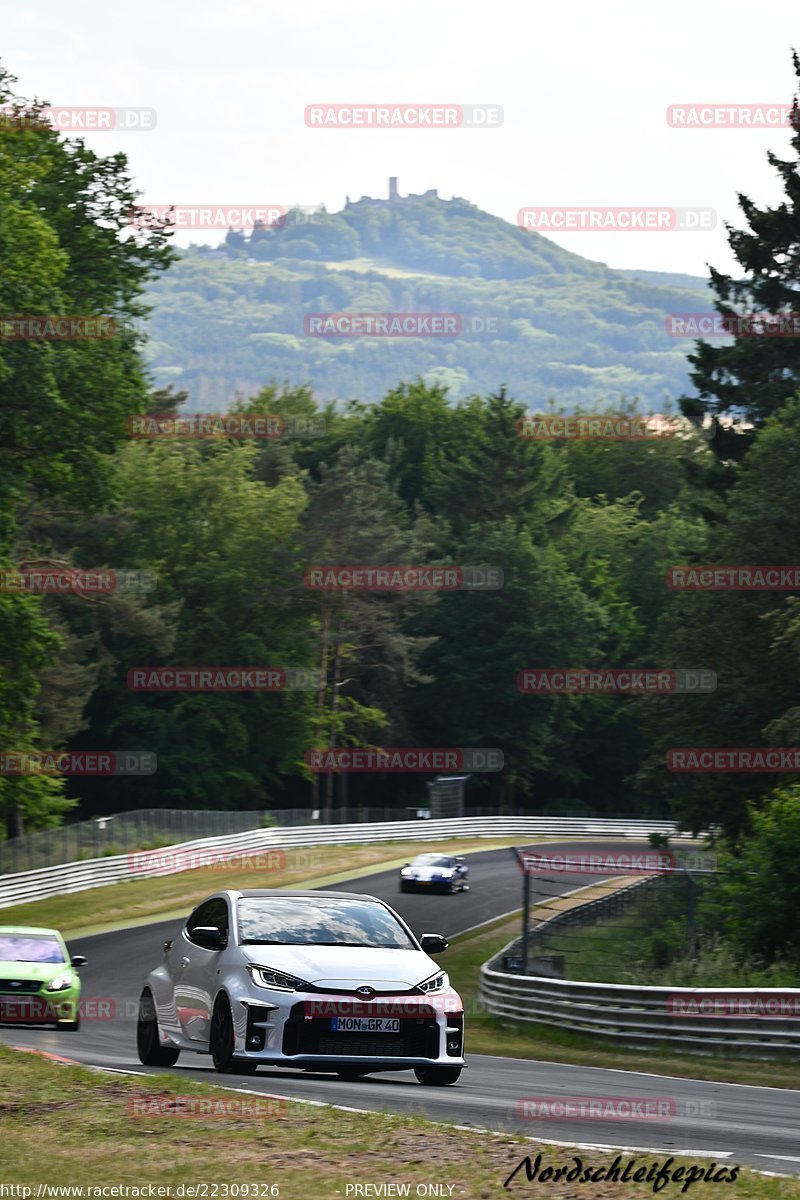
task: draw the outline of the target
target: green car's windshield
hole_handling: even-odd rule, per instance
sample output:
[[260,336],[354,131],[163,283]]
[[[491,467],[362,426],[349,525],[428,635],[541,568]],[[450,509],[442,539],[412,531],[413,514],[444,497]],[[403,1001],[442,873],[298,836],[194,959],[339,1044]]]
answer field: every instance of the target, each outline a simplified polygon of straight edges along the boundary
[[37,934],[5,934],[0,934],[0,962],[62,963],[66,960],[59,940],[51,935]]

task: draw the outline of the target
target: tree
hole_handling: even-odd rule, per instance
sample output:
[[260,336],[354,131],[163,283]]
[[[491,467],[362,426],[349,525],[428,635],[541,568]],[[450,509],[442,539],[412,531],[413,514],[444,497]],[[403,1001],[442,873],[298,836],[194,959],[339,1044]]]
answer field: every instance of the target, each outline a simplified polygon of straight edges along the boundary
[[[92,509],[100,507],[107,494],[108,455],[125,437],[125,418],[141,411],[147,391],[138,350],[139,337],[129,328],[149,311],[140,298],[150,277],[172,260],[162,232],[150,230],[132,233],[127,217],[137,198],[122,154],[99,158],[78,139],[64,139],[45,125],[16,127],[0,121],[0,316],[105,316],[117,322],[115,336],[99,339],[50,341],[0,338],[0,507],[9,521],[9,504],[27,501],[29,492]],[[28,105],[13,94],[14,78],[0,67],[0,107],[36,113],[44,106],[39,102]]]
[[[708,695],[651,697],[646,703],[650,750],[640,772],[640,787],[670,795],[677,817],[693,829],[702,829],[716,823],[734,838],[746,834],[749,806],[758,802],[775,778],[753,774],[668,775],[664,766],[664,751],[672,746],[792,746],[800,735],[797,675],[800,647],[796,598],[782,590],[673,592],[660,617],[654,642],[660,664],[715,670],[717,689]],[[680,553],[680,543],[673,543],[672,566],[689,562],[775,566],[800,563],[800,398],[795,398],[763,423],[729,493],[729,524],[703,541],[683,542],[687,553]]]
[[744,955],[757,957],[769,964],[779,957],[800,967],[800,939],[797,928],[797,914],[800,903],[800,785],[776,788],[763,805],[750,811],[750,835],[735,854],[729,851],[721,855],[719,865],[722,870],[719,905],[725,921],[726,933],[735,947]]
[[[431,604],[433,597],[419,593],[322,590],[313,596],[317,612],[319,685],[316,702],[314,747],[372,744],[380,730],[390,739],[406,732],[406,690],[425,681],[417,665],[420,654],[430,643],[430,638],[412,635],[408,628],[415,612]],[[429,549],[395,490],[387,464],[352,447],[343,449],[331,463],[322,467],[320,483],[312,485],[306,524],[306,551],[308,564],[338,566],[414,565],[425,562]],[[327,775],[324,807],[328,812],[333,806],[333,775]],[[314,808],[318,807],[319,779],[314,777]],[[342,793],[346,796],[346,779],[342,776]]]
[[[689,358],[693,366],[691,377],[700,397],[681,399],[681,411],[699,425],[707,415],[716,420],[711,444],[721,458],[741,459],[752,444],[753,433],[722,428],[715,418],[728,413],[757,427],[778,410],[800,385],[800,339],[796,336],[753,335],[736,333],[731,344],[716,345],[700,340]],[[779,174],[786,198],[774,207],[759,208],[747,195],[740,193],[737,201],[749,228],[737,230],[728,225],[728,241],[743,273],[738,279],[711,268],[716,312],[732,319],[740,314],[796,314],[800,311],[800,170],[800,109],[795,98],[792,110],[793,135],[791,141],[795,157],[783,159],[771,151],[767,159]],[[795,51],[793,58],[794,73],[800,81],[800,59]]]
[[[30,751],[39,748],[40,729],[36,717],[36,706],[40,688],[39,674],[54,663],[62,644],[61,638],[50,628],[42,613],[41,598],[22,594],[9,594],[0,589],[0,751]],[[0,818],[4,819],[8,838],[23,835],[27,819],[39,826],[57,823],[60,817],[73,804],[64,798],[63,779],[41,775],[19,776],[0,774]]]
[[298,775],[309,740],[314,693],[306,687],[277,693],[139,693],[127,687],[127,671],[138,666],[284,667],[310,669],[313,662],[313,619],[308,605],[304,605],[299,552],[300,518],[307,501],[300,479],[288,477],[271,487],[252,477],[258,448],[230,441],[205,445],[169,442],[152,444],[134,443],[118,456],[118,504],[93,539],[94,555],[112,563],[154,572],[159,584],[149,607],[129,614],[106,643],[114,657],[114,670],[104,677],[87,707],[91,726],[118,748],[141,746],[158,754],[157,775],[115,783],[115,795],[126,794],[130,807],[142,807],[142,800],[166,806],[245,808],[265,807],[269,795],[281,793],[292,774]]
[[[39,101],[28,104],[14,93],[15,78],[0,66],[0,109],[22,116],[19,120],[0,119],[0,478],[0,569],[14,569],[13,549],[32,510],[46,500],[54,510],[70,504],[90,511],[101,508],[108,495],[110,454],[124,437],[126,417],[141,410],[146,390],[136,335],[125,326],[147,312],[140,298],[151,275],[170,261],[163,235],[151,232],[120,238],[136,196],[122,154],[100,159],[78,139],[65,140],[36,116],[44,106]],[[36,719],[42,673],[54,669],[65,640],[49,625],[41,597],[5,594],[0,589],[0,734],[3,748],[42,748],[39,739],[51,730]],[[0,778],[0,803],[10,833],[21,834],[25,817],[46,825],[64,811],[63,780]],[[114,335],[104,339],[45,341],[15,337],[14,317],[108,317],[120,324]]]
[[497,590],[448,592],[417,624],[418,631],[435,639],[421,663],[434,680],[416,695],[413,710],[415,727],[425,733],[425,744],[498,748],[505,754],[505,770],[479,780],[488,789],[492,803],[507,804],[531,792],[534,782],[548,778],[562,789],[582,777],[564,748],[577,728],[579,698],[523,695],[517,689],[517,675],[523,668],[571,666],[597,659],[603,622],[602,609],[588,598],[562,555],[552,546],[538,544],[528,531],[519,529],[516,514],[501,521],[475,524],[459,544],[455,560],[464,564],[497,564],[504,573],[503,585]]

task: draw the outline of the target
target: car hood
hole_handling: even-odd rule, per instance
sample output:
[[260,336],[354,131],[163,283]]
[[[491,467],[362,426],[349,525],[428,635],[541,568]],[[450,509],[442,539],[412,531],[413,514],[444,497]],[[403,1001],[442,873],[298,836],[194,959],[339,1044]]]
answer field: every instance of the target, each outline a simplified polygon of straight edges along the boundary
[[240,948],[250,962],[287,972],[317,986],[342,989],[354,989],[362,985],[371,985],[378,991],[390,992],[396,989],[407,989],[415,986],[439,970],[437,965],[424,951],[344,946],[314,946],[246,945]]
[[6,980],[11,979],[22,979],[46,981],[58,974],[73,970],[69,963],[38,963],[14,961],[0,961],[0,979]]

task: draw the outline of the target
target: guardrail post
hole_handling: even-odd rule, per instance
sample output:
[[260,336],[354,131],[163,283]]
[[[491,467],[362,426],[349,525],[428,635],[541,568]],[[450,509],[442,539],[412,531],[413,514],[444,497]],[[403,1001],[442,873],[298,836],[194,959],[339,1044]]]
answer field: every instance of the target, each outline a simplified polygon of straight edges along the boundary
[[694,962],[696,955],[696,925],[695,921],[696,915],[697,889],[696,881],[691,872],[684,866],[688,891],[687,898],[687,951],[690,962]]
[[522,974],[526,976],[528,969],[529,918],[530,916],[530,876],[526,870],[523,877],[523,903],[522,926],[522,943],[521,947],[522,967]]

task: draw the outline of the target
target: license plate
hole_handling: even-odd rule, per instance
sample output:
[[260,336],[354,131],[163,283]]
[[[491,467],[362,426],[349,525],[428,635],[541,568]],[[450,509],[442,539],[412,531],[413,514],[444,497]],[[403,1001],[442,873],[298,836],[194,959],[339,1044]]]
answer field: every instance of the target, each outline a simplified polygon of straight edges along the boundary
[[400,1018],[334,1017],[332,1021],[332,1031],[336,1032],[379,1033],[396,1033],[400,1031]]

